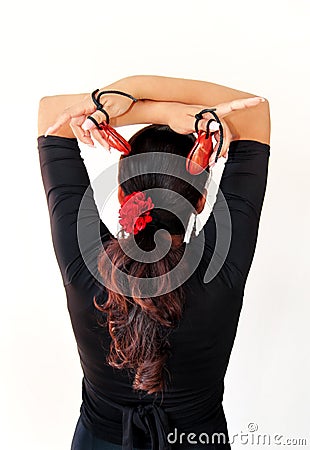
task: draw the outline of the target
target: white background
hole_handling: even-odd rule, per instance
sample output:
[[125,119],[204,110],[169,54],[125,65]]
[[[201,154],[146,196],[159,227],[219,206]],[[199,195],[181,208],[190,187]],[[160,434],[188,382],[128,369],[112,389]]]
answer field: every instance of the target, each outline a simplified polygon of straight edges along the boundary
[[[309,247],[309,78],[309,1],[305,0],[249,2],[245,0],[221,1],[100,1],[83,2],[54,0],[50,2],[30,0],[6,3],[1,9],[1,171],[2,191],[1,250],[3,266],[0,325],[1,367],[0,446],[6,450],[69,450],[81,402],[81,368],[66,305],[65,294],[52,246],[47,207],[40,173],[36,144],[36,126],[38,102],[43,95],[88,92],[125,76],[136,74],[152,74],[206,80],[267,97],[270,103],[272,123],[271,148],[268,184],[262,214],[256,252],[248,279],[238,331],[227,374],[224,404],[230,435],[247,431],[248,422],[256,422],[261,433],[279,434],[294,438],[307,437],[310,446],[309,417],[309,275],[307,271]],[[102,148],[83,150],[90,176],[115,160]],[[238,439],[233,449],[260,448],[264,446],[242,445]],[[126,129],[123,135],[130,136],[134,129]],[[105,218],[110,224],[115,218]]]

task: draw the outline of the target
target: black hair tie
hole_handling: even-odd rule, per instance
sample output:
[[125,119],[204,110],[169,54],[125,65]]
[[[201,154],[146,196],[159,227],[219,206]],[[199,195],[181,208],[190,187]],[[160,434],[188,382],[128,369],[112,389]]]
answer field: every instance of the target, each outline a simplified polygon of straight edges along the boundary
[[101,129],[99,123],[95,120],[97,119],[95,119],[91,116],[87,116],[87,119],[91,120],[96,126],[98,129]]
[[[106,123],[109,124],[109,116],[107,112],[103,107],[103,105],[97,100],[99,99],[95,97],[95,95],[98,91],[99,93],[99,89],[94,90],[91,95],[93,101],[96,106],[97,110],[101,111],[105,116],[106,118]],[[89,119],[91,119],[91,116],[86,117]],[[97,125],[98,127],[98,124]]]
[[[104,90],[106,91],[102,91],[98,94],[97,99],[99,102],[100,97],[105,94],[116,94],[124,96],[131,99],[134,103],[138,102],[138,99],[137,99],[131,95],[127,93],[121,92],[123,91],[113,90]],[[98,92],[100,90],[97,90],[94,92]]]
[[199,132],[198,127],[199,121],[203,119],[203,114],[207,112],[210,112],[215,114],[213,114],[216,118],[218,122],[219,120],[216,114],[213,112],[217,109],[215,108],[209,108],[211,109],[206,109],[202,110],[198,113],[195,116],[196,119],[195,124],[195,130],[197,134]]
[[[137,99],[131,95],[121,91],[115,90],[109,90],[101,91],[96,98],[96,95],[99,91],[99,89],[94,90],[91,95],[93,101],[96,106],[97,110],[98,110],[104,114],[106,118],[106,123],[109,124],[109,116],[107,112],[103,107],[103,105],[99,102],[101,96],[105,94],[116,94],[124,96],[130,98],[133,102],[137,102],[139,100]],[[91,117],[90,116],[86,117],[91,119]]]

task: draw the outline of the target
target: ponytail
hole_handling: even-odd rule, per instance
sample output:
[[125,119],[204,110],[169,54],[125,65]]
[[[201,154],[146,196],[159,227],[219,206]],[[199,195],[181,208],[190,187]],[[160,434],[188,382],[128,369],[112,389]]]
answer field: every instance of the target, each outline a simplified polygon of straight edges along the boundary
[[[137,279],[158,277],[170,273],[173,268],[179,264],[184,252],[184,245],[171,248],[162,260],[147,264],[131,259],[122,249],[118,239],[112,238],[105,248],[105,255],[99,258],[98,270],[103,277],[109,276],[108,299],[105,304],[100,306],[95,302],[97,309],[106,314],[109,332],[112,338],[109,355],[107,361],[111,366],[120,369],[128,368],[135,373],[133,385],[134,390],[143,390],[150,394],[166,389],[165,379],[163,375],[164,366],[169,354],[169,347],[168,336],[181,318],[184,301],[184,294],[182,285],[164,295],[140,298],[134,295],[129,298],[119,293],[119,287],[115,273],[118,269],[134,275]],[[149,230],[139,233],[139,241],[143,241],[144,247],[152,247],[153,235]],[[107,274],[105,261],[107,256],[111,261],[111,274]],[[131,289],[135,292],[135,285]],[[170,286],[165,286],[168,291]]]
[[[170,353],[169,335],[181,319],[185,300],[185,293],[182,285],[183,281],[176,278],[184,276],[184,271],[178,270],[172,274],[173,269],[187,258],[183,258],[187,243],[182,243],[185,233],[183,224],[188,221],[191,211],[184,209],[176,194],[185,198],[189,205],[195,208],[205,185],[207,174],[203,173],[195,177],[187,183],[185,165],[165,156],[162,162],[167,170],[166,173],[157,173],[153,170],[158,162],[158,154],[170,153],[186,157],[195,140],[194,135],[182,135],[174,132],[167,126],[152,125],[139,131],[130,139],[131,151],[130,155],[122,155],[119,164],[119,184],[125,196],[138,192],[160,189],[165,189],[164,194],[152,195],[154,206],[151,212],[152,221],[144,220],[143,228],[126,240],[122,229],[118,238],[113,237],[106,242],[98,258],[98,270],[104,282],[108,295],[107,302],[99,305],[94,297],[94,305],[102,313],[106,315],[106,324],[112,339],[107,362],[114,368],[127,369],[134,374],[133,389],[146,391],[149,395],[165,390],[167,386],[167,380],[164,375],[165,365]],[[141,252],[154,252],[155,258],[150,262],[141,261],[132,253],[135,247]],[[168,249],[163,255],[161,251],[163,245],[167,244],[167,230],[171,237],[181,239],[178,245],[173,239],[169,241]],[[139,160],[138,175],[137,167],[130,156],[147,153],[146,158]],[[144,279],[152,287],[141,295],[141,283]],[[164,195],[164,204],[159,208]]]

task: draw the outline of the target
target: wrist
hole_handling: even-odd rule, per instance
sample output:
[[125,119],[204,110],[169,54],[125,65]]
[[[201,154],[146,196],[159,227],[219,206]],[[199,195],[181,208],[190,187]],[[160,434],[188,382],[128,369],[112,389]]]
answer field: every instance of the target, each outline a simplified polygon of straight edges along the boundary
[[103,87],[99,89],[99,91],[106,90],[118,90],[131,95],[137,99],[141,99],[142,97],[140,93],[139,86],[138,77],[134,76],[128,76],[130,77],[123,78],[113,83]]
[[152,119],[150,123],[162,124],[163,125],[168,125],[171,117],[172,113],[171,113],[173,106],[170,102],[165,102],[148,100],[144,100],[145,103],[148,104],[151,110]]
[[168,124],[169,117],[171,117],[170,108],[169,102],[161,102],[146,100],[141,100],[136,103],[124,114],[120,116],[111,119],[111,125],[116,127],[121,126],[135,124],[160,124],[164,125]]

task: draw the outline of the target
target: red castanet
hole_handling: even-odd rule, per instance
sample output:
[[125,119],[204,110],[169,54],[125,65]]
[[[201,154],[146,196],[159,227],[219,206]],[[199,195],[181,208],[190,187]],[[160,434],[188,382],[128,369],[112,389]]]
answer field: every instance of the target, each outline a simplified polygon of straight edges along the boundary
[[103,122],[99,124],[99,130],[103,138],[109,145],[111,147],[121,152],[122,154],[127,155],[129,154],[131,150],[131,146],[130,145],[115,129],[105,122]]
[[201,173],[208,167],[211,154],[213,153],[213,148],[212,135],[210,132],[208,138],[206,131],[200,130],[198,132],[198,136],[192,149],[189,153],[187,157],[186,164],[186,168],[189,173],[193,175],[197,175]]

